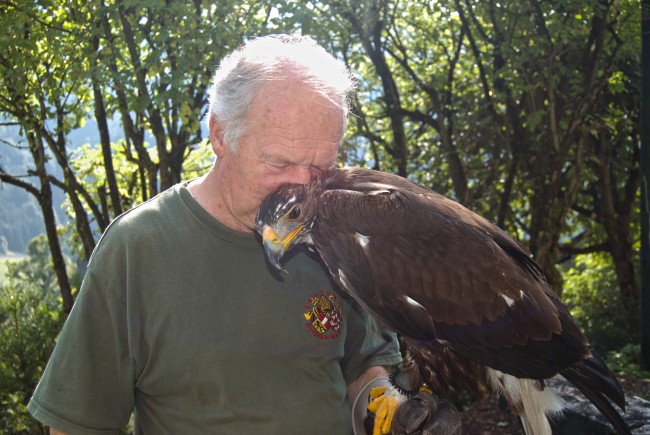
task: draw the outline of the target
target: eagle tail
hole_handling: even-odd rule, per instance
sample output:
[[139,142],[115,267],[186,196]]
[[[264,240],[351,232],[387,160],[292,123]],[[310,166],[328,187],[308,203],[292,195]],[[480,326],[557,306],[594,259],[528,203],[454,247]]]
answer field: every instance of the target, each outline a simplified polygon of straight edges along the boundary
[[514,414],[519,415],[526,435],[552,435],[549,419],[561,412],[563,402],[550,388],[546,388],[543,381],[515,377],[493,369],[487,369],[487,377],[496,392],[504,396]]
[[592,350],[592,355],[581,363],[568,368],[559,373],[584,394],[609,421],[616,430],[618,434],[631,434],[630,430],[621,416],[608,400],[609,399],[625,412],[625,399],[623,390],[613,374],[607,367],[599,355]]

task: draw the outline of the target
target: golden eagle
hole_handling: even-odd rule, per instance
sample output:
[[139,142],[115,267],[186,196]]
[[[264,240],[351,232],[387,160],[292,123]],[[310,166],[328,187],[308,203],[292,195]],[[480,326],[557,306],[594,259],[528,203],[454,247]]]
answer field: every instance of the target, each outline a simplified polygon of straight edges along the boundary
[[310,185],[284,185],[263,200],[255,222],[256,230],[262,235],[267,260],[276,268],[282,270],[280,259],[293,246],[304,243],[319,255],[335,282],[361,304],[379,321],[402,337],[405,343],[405,360],[414,362],[423,381],[440,395],[452,388],[488,381],[495,390],[504,396],[513,412],[520,415],[527,433],[551,433],[547,417],[561,408],[559,401],[543,381],[559,373],[586,395],[607,418],[619,433],[630,433],[626,424],[607,398],[624,410],[624,394],[615,377],[593,350],[529,253],[496,225],[448,198],[399,176],[363,168],[343,168],[321,172]]

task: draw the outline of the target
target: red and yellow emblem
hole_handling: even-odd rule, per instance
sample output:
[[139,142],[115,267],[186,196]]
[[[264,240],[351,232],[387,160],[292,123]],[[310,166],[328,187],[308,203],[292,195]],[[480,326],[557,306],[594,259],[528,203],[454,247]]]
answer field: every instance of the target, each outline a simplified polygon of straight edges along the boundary
[[312,297],[308,299],[309,305],[305,305],[305,309],[310,310],[303,314],[307,322],[305,325],[315,337],[325,340],[337,338],[341,333],[342,314],[341,309],[336,300],[336,295],[321,290],[320,294],[314,293]]

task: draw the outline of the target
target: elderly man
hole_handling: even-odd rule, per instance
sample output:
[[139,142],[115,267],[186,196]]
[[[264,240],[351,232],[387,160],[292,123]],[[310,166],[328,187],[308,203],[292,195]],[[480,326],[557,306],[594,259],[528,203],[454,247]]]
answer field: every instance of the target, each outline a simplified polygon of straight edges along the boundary
[[137,433],[153,434],[232,433],[268,434],[309,433],[343,434],[352,432],[351,402],[361,394],[360,406],[366,408],[368,386],[387,375],[384,366],[400,363],[400,354],[394,335],[380,328],[351,298],[335,289],[321,265],[308,252],[300,252],[285,264],[288,274],[278,277],[268,268],[260,243],[253,231],[253,221],[262,198],[284,183],[307,183],[316,172],[334,165],[345,124],[353,81],[347,69],[308,37],[275,36],[253,40],[221,61],[210,94],[209,136],[217,160],[205,177],[178,185],[117,218],[103,236],[94,252],[77,301],[29,406],[30,413],[57,433],[115,433],[125,426],[135,409]]

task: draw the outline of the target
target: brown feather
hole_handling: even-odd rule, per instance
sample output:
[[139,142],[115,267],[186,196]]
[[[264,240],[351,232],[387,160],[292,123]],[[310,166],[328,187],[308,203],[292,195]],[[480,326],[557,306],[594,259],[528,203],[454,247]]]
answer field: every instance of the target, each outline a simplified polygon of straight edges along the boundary
[[[542,380],[560,373],[578,384],[621,433],[627,433],[623,422],[606,400],[605,395],[621,405],[623,394],[614,376],[601,361],[593,357],[586,339],[547,282],[543,273],[527,251],[497,226],[448,198],[398,176],[361,168],[346,168],[325,172],[313,185],[286,187],[261,206],[257,227],[274,220],[274,209],[285,210],[272,202],[286,200],[304,203],[311,242],[338,285],[349,293],[383,324],[404,337],[407,344],[407,356],[416,362],[423,378],[438,392],[462,386],[462,378],[473,388],[484,381],[486,372],[501,373],[493,379],[512,377],[539,380],[518,384],[536,391],[544,390]],[[524,406],[516,394],[509,396],[511,407],[517,410]],[[536,418],[532,409],[527,417]]]

